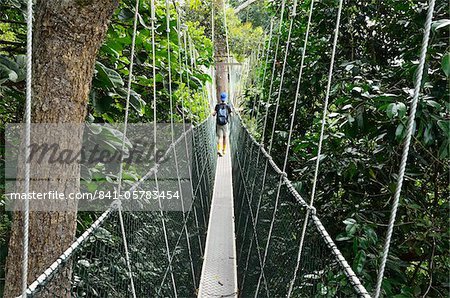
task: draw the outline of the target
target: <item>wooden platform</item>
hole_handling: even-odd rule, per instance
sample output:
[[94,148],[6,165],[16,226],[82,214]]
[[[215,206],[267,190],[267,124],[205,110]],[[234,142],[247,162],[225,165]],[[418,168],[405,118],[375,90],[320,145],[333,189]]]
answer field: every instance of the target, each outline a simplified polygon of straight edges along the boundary
[[222,157],[218,157],[213,197],[206,242],[205,257],[203,264],[198,297],[237,297],[237,271],[233,203],[233,192],[232,181],[231,158],[229,153]]

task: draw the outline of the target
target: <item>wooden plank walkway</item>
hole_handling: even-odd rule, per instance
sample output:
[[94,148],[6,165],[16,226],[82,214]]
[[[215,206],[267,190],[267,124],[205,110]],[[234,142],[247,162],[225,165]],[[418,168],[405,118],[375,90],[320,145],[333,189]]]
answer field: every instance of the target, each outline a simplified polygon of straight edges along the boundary
[[229,153],[222,157],[218,157],[211,211],[209,221],[205,252],[205,256],[203,264],[198,297],[237,297],[237,272],[234,222],[233,193],[232,181],[231,158]]

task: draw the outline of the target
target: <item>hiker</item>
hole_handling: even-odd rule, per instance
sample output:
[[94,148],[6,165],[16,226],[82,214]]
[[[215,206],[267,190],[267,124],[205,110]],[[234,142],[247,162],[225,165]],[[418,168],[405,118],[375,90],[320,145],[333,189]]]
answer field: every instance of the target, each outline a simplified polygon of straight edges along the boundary
[[228,127],[229,117],[232,111],[230,105],[226,104],[227,98],[227,93],[222,92],[220,96],[220,103],[216,105],[214,111],[212,115],[216,116],[216,135],[218,139],[218,146],[217,144],[218,152],[218,156],[222,156],[226,154],[226,148],[228,132],[229,128]]

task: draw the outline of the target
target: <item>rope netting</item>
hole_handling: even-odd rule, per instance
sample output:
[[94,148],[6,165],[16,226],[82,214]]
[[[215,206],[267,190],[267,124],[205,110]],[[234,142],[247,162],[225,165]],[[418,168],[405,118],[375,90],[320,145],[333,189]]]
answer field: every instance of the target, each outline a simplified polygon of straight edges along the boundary
[[[288,25],[281,70],[276,80],[279,84],[276,89],[274,75],[276,66],[280,64],[278,60],[280,40],[278,33],[275,45],[275,52],[272,63],[272,72],[263,119],[259,119],[259,112],[254,116],[255,102],[250,115],[263,124],[260,144],[255,140],[249,131],[241,122],[240,116],[233,120],[232,137],[233,171],[238,263],[238,281],[242,296],[266,296],[309,297],[320,296],[335,297],[370,296],[336,246],[317,216],[314,202],[320,167],[321,154],[333,78],[334,66],[338,43],[341,17],[344,1],[340,0],[338,6],[322,115],[321,126],[312,190],[308,204],[302,199],[287,177],[286,168],[290,154],[291,139],[295,121],[306,52],[308,48],[308,39],[315,1],[311,1],[303,44],[295,97],[288,120],[290,123],[283,163],[280,170],[271,157],[274,135],[278,121],[280,101],[285,84],[284,80],[291,42],[294,22],[298,2],[294,0],[292,7],[288,7],[291,15]],[[379,272],[375,297],[379,297],[387,258],[401,190],[412,130],[421,83],[435,1],[430,0],[426,21],[419,66],[415,79],[414,99],[411,104],[408,125],[408,134],[404,146],[395,195]],[[263,79],[250,75],[244,82],[248,85],[264,83],[267,64],[267,58],[263,68]],[[279,33],[284,19],[285,1],[281,1],[281,8]],[[253,64],[260,64],[259,58],[250,57],[246,66],[250,69]],[[270,130],[268,123],[269,115],[273,117]],[[272,33],[267,43],[270,49]],[[282,158],[279,152],[276,157]]]
[[[172,73],[169,67],[168,80],[170,103],[172,142],[161,160],[174,160],[175,168],[158,164],[142,175],[142,179],[130,186],[129,191],[143,191],[154,190],[159,193],[160,186],[167,182],[178,185],[180,192],[185,182],[180,179],[179,168],[188,168],[192,199],[190,206],[182,205],[182,212],[164,212],[160,204],[160,211],[129,211],[118,202],[97,217],[96,221],[41,275],[26,290],[26,296],[41,297],[150,297],[156,296],[185,297],[194,296],[198,287],[203,259],[216,162],[216,157],[213,148],[216,141],[211,117],[195,127],[186,129],[175,141],[171,79]],[[297,103],[296,96],[283,167],[279,168],[270,156],[286,66],[297,3],[294,2],[285,49],[279,89],[277,95],[272,129],[267,129],[267,113],[269,105],[267,100],[261,144],[254,139],[239,117],[232,117],[231,130],[231,144],[235,222],[239,289],[241,297],[254,296],[276,297],[280,296],[309,297],[318,296],[339,297],[370,296],[339,251],[317,216],[313,204],[320,158],[320,152],[332,78],[335,50],[338,39],[342,0],[340,0],[332,52],[313,191],[309,205],[297,192],[285,173]],[[134,48],[139,2],[137,2],[135,13],[122,151],[125,143],[129,100],[131,88]],[[156,77],[155,56],[155,7],[152,1],[152,35],[153,77]],[[183,49],[191,58],[191,67],[195,67],[194,54],[189,35],[183,34]],[[401,187],[401,177],[384,254],[386,260]],[[312,1],[305,39],[298,81],[300,85],[313,6]],[[280,35],[277,35],[269,95],[274,87],[275,64],[280,47]],[[260,46],[252,59],[269,61],[268,50]],[[167,0],[167,39],[169,39],[170,5]],[[285,15],[285,1],[282,1],[279,32]],[[376,296],[378,297],[384,272],[384,262],[380,274]],[[269,48],[276,25],[272,18],[270,27]],[[431,6],[426,25],[429,31],[434,2]],[[155,107],[153,136],[155,145],[157,132]],[[122,184],[122,166],[121,162],[118,189],[120,195]],[[417,78],[415,97],[417,101],[421,78]],[[25,228],[24,247],[28,248],[27,221]],[[153,84],[153,103],[156,108],[156,84]],[[226,38],[228,65],[230,62],[228,36]],[[265,136],[269,141],[268,152],[264,148]],[[421,69],[427,52],[422,50]],[[176,173],[176,181],[164,172]],[[265,85],[265,67],[263,79],[255,84]],[[426,51],[428,39],[426,35],[423,47]],[[408,152],[404,153],[403,172]],[[28,255],[28,250],[24,249],[24,260]],[[27,267],[26,261],[23,271],[26,277]],[[413,128],[410,119],[409,134]],[[186,56],[186,69],[190,67]],[[170,48],[167,56],[170,64]],[[414,108],[410,118],[414,120]],[[178,35],[179,46],[182,38]]]
[[[291,296],[296,297],[312,297],[316,296],[341,297],[370,296],[338,250],[314,212],[310,212],[303,248],[303,255],[296,273],[298,249],[304,221],[309,207],[297,192],[286,176],[275,164],[261,145],[256,142],[238,117],[234,117],[232,122],[231,141],[233,168],[233,188],[234,188],[238,267],[238,283],[242,297],[276,297],[287,296],[291,281],[293,285]],[[280,197],[271,234],[269,232],[275,207],[275,198],[280,178],[283,180],[280,190]],[[262,265],[265,245],[271,238],[264,267]],[[261,286],[257,286],[261,275]]]
[[[211,117],[199,125],[188,130],[180,136],[166,153],[165,160],[171,160],[176,152],[180,161],[189,162],[192,172],[193,195],[191,208],[185,212],[122,211],[125,233],[136,297],[150,297],[154,296],[177,297],[194,296],[199,281],[203,256],[215,168],[215,156],[210,148],[214,146],[215,138],[212,127],[213,123]],[[28,297],[130,297],[132,292],[120,222],[118,209],[113,207],[100,216],[95,223],[27,289]],[[141,181],[132,185],[130,190],[147,190],[156,188],[153,174],[164,177],[165,166],[160,166],[149,171]],[[192,141],[193,146],[189,151],[185,151],[185,140]],[[169,251],[166,250],[165,236],[167,236]],[[165,223],[164,230],[161,222]]]
[[[91,226],[28,287],[24,278],[22,297],[150,297],[154,296],[175,297],[194,296],[198,287],[202,265],[216,163],[215,154],[210,148],[214,148],[215,138],[212,117],[193,127],[188,127],[187,123],[191,122],[185,115],[185,99],[181,99],[182,131],[174,129],[174,121],[175,107],[172,89],[171,48],[168,48],[169,67],[167,80],[170,104],[170,132],[157,124],[157,95],[156,84],[153,84],[153,121],[152,128],[144,138],[153,139],[154,162],[134,169],[139,180],[134,183],[124,176],[124,158],[121,156],[117,185],[113,183],[118,195],[127,199],[127,193],[133,196],[132,203],[123,203],[116,199],[104,213],[80,212],[79,217],[96,218]],[[127,133],[130,96],[132,91],[133,69],[138,18],[139,0],[137,0],[135,7],[124,124],[122,128],[122,142],[121,151],[124,152],[126,139],[138,132],[132,130]],[[177,15],[177,26],[178,44],[185,52],[178,51],[180,61],[184,60],[186,69],[196,67],[194,57],[196,53],[187,29],[181,26],[180,13],[174,2]],[[151,0],[152,75],[156,78],[155,11],[155,2]],[[166,31],[168,41],[170,38],[170,2],[166,0]],[[167,199],[164,187],[168,185],[175,186],[174,199]],[[28,256],[28,228],[25,224],[24,256]],[[171,140],[165,148],[160,143],[161,135],[170,134]],[[24,276],[26,276],[28,262],[24,262]],[[153,207],[148,210],[148,203],[153,200]],[[189,77],[183,78],[189,88]],[[135,198],[135,194],[142,194],[140,199]],[[205,111],[209,112],[209,107],[205,105]],[[31,71],[31,61],[27,69]],[[208,95],[204,91],[203,95],[206,99]],[[27,45],[31,45],[30,37]],[[133,138],[143,138],[139,135]],[[29,7],[33,7],[30,0]]]

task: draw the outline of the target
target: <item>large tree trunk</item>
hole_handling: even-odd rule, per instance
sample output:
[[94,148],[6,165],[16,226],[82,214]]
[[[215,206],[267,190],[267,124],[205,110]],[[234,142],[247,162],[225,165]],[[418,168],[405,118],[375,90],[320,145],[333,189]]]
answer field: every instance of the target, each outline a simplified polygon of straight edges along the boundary
[[[33,59],[33,102],[32,123],[83,123],[86,115],[86,109],[97,52],[103,40],[108,27],[109,20],[118,2],[117,0],[38,0],[36,6]],[[29,263],[28,284],[34,280],[67,249],[74,239],[76,228],[76,206],[69,203],[67,207],[72,211],[60,212],[39,212],[35,211],[30,213]],[[79,179],[72,179],[79,176],[79,164],[64,165],[56,164],[38,166],[32,162],[30,191],[41,192],[56,190],[66,193],[79,191]],[[23,222],[21,213],[15,211],[6,267],[6,280],[4,297],[17,297],[21,292]],[[39,142],[50,140],[59,144],[61,149],[76,149],[81,146],[82,132],[64,134],[40,136]],[[33,177],[48,178],[48,182],[38,181]],[[35,136],[33,141],[37,141]]]
[[[225,31],[221,30],[217,30],[215,38],[215,58],[216,68],[215,72],[216,76],[216,97],[218,102],[220,102],[220,93],[225,92],[229,95],[228,69],[227,48],[226,40]],[[215,0],[216,24],[220,24],[219,29],[220,27],[224,28],[224,20],[223,16],[224,10],[223,8],[224,2],[223,0]]]

